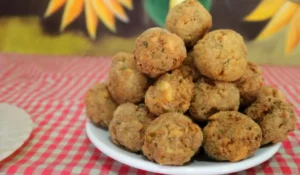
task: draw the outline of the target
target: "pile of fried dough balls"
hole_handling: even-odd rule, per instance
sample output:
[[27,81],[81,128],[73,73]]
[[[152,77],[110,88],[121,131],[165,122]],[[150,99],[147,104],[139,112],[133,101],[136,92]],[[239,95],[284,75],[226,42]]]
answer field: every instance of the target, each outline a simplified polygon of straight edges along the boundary
[[[193,156],[198,153],[201,147],[209,157],[215,160],[235,162],[248,158],[262,145],[284,141],[290,132],[295,128],[296,118],[292,105],[287,102],[281,91],[269,86],[263,86],[262,72],[259,66],[247,60],[247,48],[241,35],[232,30],[222,29],[208,32],[212,25],[212,18],[208,11],[196,0],[186,0],[171,9],[166,20],[166,29],[155,27],[144,31],[136,40],[134,53],[117,53],[113,58],[107,82],[95,85],[88,90],[85,101],[86,105],[87,117],[95,124],[108,129],[112,142],[132,152],[140,152],[150,160],[163,165],[182,165],[190,161]],[[200,129],[199,124],[205,127]]]

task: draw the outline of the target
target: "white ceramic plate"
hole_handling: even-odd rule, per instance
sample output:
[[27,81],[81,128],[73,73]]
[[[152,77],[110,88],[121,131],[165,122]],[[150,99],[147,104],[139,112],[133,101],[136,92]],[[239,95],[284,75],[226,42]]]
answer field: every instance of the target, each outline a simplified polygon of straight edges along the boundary
[[194,160],[190,163],[186,165],[182,166],[165,166],[154,163],[146,159],[144,156],[137,154],[129,152],[113,144],[110,140],[107,130],[98,127],[94,125],[88,120],[86,123],[86,131],[89,138],[94,145],[101,151],[110,157],[120,162],[136,168],[152,172],[167,174],[189,175],[198,174],[212,175],[232,173],[247,169],[258,165],[272,157],[279,149],[281,145],[281,143],[261,148],[256,151],[255,155],[245,160],[238,162],[234,163],[226,162],[219,162],[213,161],[209,159],[204,156],[198,160]]
[[6,104],[7,103],[1,103],[0,106],[0,161],[4,159],[13,153],[23,145],[24,143],[29,137],[32,131],[33,127],[33,123],[30,116],[23,110],[14,106]]

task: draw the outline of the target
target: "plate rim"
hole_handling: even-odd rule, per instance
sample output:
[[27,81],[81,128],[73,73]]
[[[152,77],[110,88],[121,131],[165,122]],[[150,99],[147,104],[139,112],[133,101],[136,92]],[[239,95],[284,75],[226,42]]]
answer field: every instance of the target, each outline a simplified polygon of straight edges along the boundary
[[[264,162],[268,160],[277,153],[283,143],[277,143],[271,146],[270,147],[268,152],[263,154],[265,156],[253,157],[233,164],[241,164],[246,162],[246,165],[242,166],[238,166],[234,169],[227,168],[219,169],[218,168],[214,171],[205,167],[201,169],[195,171],[195,167],[181,166],[169,166],[161,165],[154,163],[150,161],[146,163],[142,162],[133,164],[132,161],[137,161],[136,158],[125,155],[119,154],[112,148],[98,140],[98,139],[94,137],[91,127],[97,127],[87,118],[85,126],[86,133],[89,139],[96,148],[97,149],[109,157],[121,163],[134,168],[144,170],[150,172],[156,173],[171,174],[179,174],[183,175],[187,174],[189,175],[204,174],[211,174],[215,175],[232,173],[242,171],[253,167],[259,165]],[[142,165],[148,164],[146,167]],[[250,161],[254,159],[257,161]],[[168,169],[172,167],[172,170]]]

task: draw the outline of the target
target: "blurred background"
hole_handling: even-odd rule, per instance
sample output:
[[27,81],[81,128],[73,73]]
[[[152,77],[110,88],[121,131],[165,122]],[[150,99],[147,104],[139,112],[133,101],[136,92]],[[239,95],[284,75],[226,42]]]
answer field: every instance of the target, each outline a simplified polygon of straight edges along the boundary
[[[142,32],[148,28],[156,26],[164,27],[166,16],[170,8],[184,0],[0,0],[0,52],[10,53],[31,54],[56,55],[75,55],[110,56],[120,51],[125,51],[129,52],[133,51],[135,39]],[[300,5],[298,0],[199,0],[212,15],[213,19],[213,29],[228,28],[238,31],[243,36],[247,43],[249,50],[249,59],[260,64],[293,65],[300,65]]]

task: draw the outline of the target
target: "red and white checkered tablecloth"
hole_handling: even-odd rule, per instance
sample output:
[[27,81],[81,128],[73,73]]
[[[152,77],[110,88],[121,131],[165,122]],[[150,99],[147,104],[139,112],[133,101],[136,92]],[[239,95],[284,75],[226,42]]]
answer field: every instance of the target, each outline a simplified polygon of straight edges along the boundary
[[[36,126],[29,139],[22,147],[11,156],[0,163],[0,173],[9,174],[152,174],[152,173],[132,168],[111,159],[94,147],[87,137],[84,128],[86,120],[84,110],[85,106],[83,101],[84,95],[87,89],[91,85],[101,81],[106,78],[110,65],[110,60],[107,58],[67,58],[40,56],[26,56],[6,54],[0,54],[0,103],[4,102],[15,105],[26,110],[31,115]],[[284,143],[280,150],[274,157],[260,165],[242,172],[234,174],[300,174],[300,119],[298,116],[297,128]],[[266,83],[277,87],[284,92],[288,100],[294,104],[297,115],[300,116],[300,67],[287,67],[263,66],[263,73]]]

